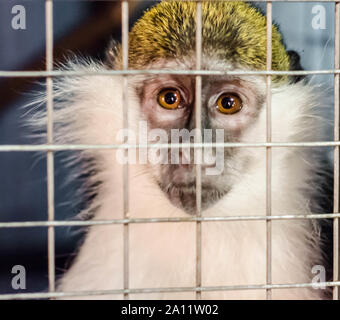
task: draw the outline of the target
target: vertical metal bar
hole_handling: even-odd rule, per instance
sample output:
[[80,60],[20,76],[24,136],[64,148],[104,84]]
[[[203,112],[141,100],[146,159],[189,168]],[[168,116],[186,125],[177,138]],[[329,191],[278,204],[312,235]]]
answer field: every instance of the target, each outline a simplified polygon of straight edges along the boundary
[[[122,38],[123,70],[128,70],[128,43],[129,21],[129,6],[128,1],[122,1],[121,13],[122,15]],[[124,256],[123,260],[124,276],[124,289],[129,289],[129,224],[125,223],[123,227],[124,247]],[[125,163],[123,170],[123,199],[124,217],[125,219],[129,218],[129,184],[128,180],[129,176],[129,170],[128,163]],[[123,127],[128,129],[128,77],[125,75],[123,78]],[[124,299],[129,299],[129,293],[124,293]],[[124,152],[128,153],[128,149]]]
[[[46,71],[53,71],[53,0],[45,0],[45,14],[46,36]],[[47,182],[48,204],[48,221],[53,221],[55,216],[54,197],[54,156],[53,151],[47,151]],[[49,225],[48,230],[48,270],[49,292],[55,292],[55,242],[54,227]],[[46,97],[47,119],[47,144],[53,144],[53,81],[52,77],[46,77]]]
[[[202,103],[201,99],[202,89],[202,76],[196,76],[195,83],[196,84],[195,91],[196,100],[195,109],[195,118],[196,136],[195,142],[200,143],[202,142],[201,127],[201,113]],[[196,69],[200,70],[202,66],[201,60],[202,58],[202,3],[197,1],[196,8]],[[196,203],[197,217],[201,217],[201,170],[202,148],[196,148],[195,153],[198,161],[196,164]],[[197,220],[196,225],[196,287],[201,287],[202,283],[201,276],[201,222]],[[201,292],[196,290],[196,299],[201,299]]]
[[[271,220],[267,219],[266,222],[266,281],[267,285],[272,283],[272,224]],[[271,197],[271,185],[272,179],[271,175],[272,167],[272,151],[271,147],[267,147],[266,150],[266,216],[270,216],[272,214]],[[266,67],[267,71],[270,71],[272,66],[272,2],[267,2],[266,6],[267,10],[267,54]],[[266,79],[266,141],[270,143],[272,139],[271,116],[271,76],[267,74]],[[272,298],[272,294],[271,289],[266,289],[266,296],[268,300]]]
[[[334,218],[333,223],[333,281],[339,281],[339,218]],[[340,23],[340,2],[335,2],[335,22],[334,55],[334,68],[339,70],[339,58],[340,60],[339,51]],[[339,212],[339,146],[335,146],[334,149],[334,200],[333,209],[335,213]],[[334,74],[334,141],[339,141],[339,74]],[[333,286],[333,299],[338,301],[339,297],[339,290],[338,286]]]

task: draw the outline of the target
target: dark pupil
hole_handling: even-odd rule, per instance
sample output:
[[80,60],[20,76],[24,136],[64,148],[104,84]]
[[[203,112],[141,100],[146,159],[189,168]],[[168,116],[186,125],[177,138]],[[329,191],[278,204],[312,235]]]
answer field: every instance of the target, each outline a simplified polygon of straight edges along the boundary
[[173,92],[169,92],[165,94],[164,99],[166,103],[170,105],[175,103],[177,100],[177,95]]
[[234,99],[231,97],[224,97],[221,102],[222,107],[225,109],[229,109],[233,108],[233,107],[235,103]]

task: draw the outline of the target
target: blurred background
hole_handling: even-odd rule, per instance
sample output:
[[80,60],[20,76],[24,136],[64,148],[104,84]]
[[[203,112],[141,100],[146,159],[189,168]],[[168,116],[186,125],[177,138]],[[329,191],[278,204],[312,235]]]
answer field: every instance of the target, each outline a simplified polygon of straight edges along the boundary
[[[109,40],[113,38],[119,41],[121,32],[121,5],[119,1],[104,1],[54,0],[54,55],[56,63],[63,61],[72,53],[100,60]],[[287,48],[300,54],[302,67],[307,70],[332,69],[334,65],[334,3],[294,3],[274,2],[273,7],[273,19],[279,26],[283,34]],[[47,219],[46,155],[29,152],[0,152],[0,222],[19,221],[41,221]],[[0,0],[0,70],[43,70],[45,49],[45,6],[43,0]],[[13,265],[23,265],[26,269],[27,275],[26,292],[45,291],[48,285],[47,268],[47,228],[20,228],[0,229],[0,293],[12,293],[21,291],[12,289],[11,282],[13,276],[11,272]],[[23,126],[26,110],[22,107],[32,100],[31,93],[39,89],[36,83],[44,79],[0,78],[0,144],[27,144],[38,143],[29,138],[27,130]],[[72,219],[79,211],[81,205],[74,205],[73,196],[80,183],[76,181],[65,183],[67,172],[62,163],[62,155],[57,154],[55,164],[55,190],[56,220]],[[56,271],[59,275],[71,262],[74,250],[82,237],[81,231],[70,228],[56,227]],[[26,30],[16,30],[12,28],[12,8],[16,5],[23,5],[26,10]],[[144,10],[157,1],[130,1],[130,25],[138,18]],[[333,85],[333,76],[313,76],[311,81],[329,86]],[[265,3],[255,3],[264,10]],[[321,22],[317,16],[326,19]]]

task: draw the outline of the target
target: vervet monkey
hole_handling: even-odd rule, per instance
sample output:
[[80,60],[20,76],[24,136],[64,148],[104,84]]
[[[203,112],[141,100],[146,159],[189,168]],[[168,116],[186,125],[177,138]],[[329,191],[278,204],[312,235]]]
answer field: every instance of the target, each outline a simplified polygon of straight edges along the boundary
[[[202,252],[201,257],[202,287],[245,285],[261,285],[266,283],[266,220],[247,220],[246,216],[264,216],[266,212],[266,149],[258,147],[226,147],[218,158],[217,147],[212,149],[211,157],[215,162],[202,161],[201,165],[202,205],[202,217],[243,216],[243,220],[202,222]],[[123,76],[89,75],[64,77],[54,82],[55,113],[54,117],[55,143],[68,144],[95,144],[114,145],[124,143],[123,120]],[[196,287],[196,222],[191,222],[129,223],[129,288]],[[266,70],[266,18],[257,8],[242,2],[202,2],[202,69],[208,71],[235,71]],[[129,34],[128,68],[135,70],[196,70],[196,3],[183,1],[163,1],[150,9],[136,22]],[[216,143],[218,128],[223,132],[223,142],[252,143],[266,143],[266,77],[259,75],[202,75],[202,98],[201,128],[212,130],[212,140]],[[179,152],[181,163],[172,163],[170,150],[154,152],[153,157],[167,158],[168,162],[142,161],[142,152],[129,153],[129,199],[128,218],[151,218],[196,217],[196,167],[191,152]],[[174,129],[191,131],[196,128],[195,101],[195,75],[160,74],[128,75],[128,129],[134,133],[135,140],[129,136],[130,143],[140,142],[140,123],[146,123],[147,130],[162,129],[166,136],[166,143],[171,143],[171,134]],[[328,166],[326,154],[315,148],[273,148],[271,176],[272,215],[303,215],[322,212],[330,205],[325,189]],[[329,106],[320,89],[304,79],[274,75],[271,84],[272,142],[300,142],[325,140],[326,123],[318,115],[318,111]],[[60,280],[58,290],[64,292],[123,289],[123,224],[90,226],[73,264]],[[319,221],[307,219],[272,220],[272,284],[312,283],[314,265],[325,265],[324,238]],[[72,161],[80,175],[88,174],[82,192],[92,195],[92,199],[79,216],[97,220],[124,219],[123,182],[124,152],[118,149],[91,149],[80,151]],[[70,62],[64,70],[97,72],[123,69],[122,45],[114,43],[107,50],[106,60],[102,62],[84,61]],[[272,70],[296,70],[296,56],[287,51],[277,27],[272,25]],[[202,299],[266,299],[266,289],[247,290],[203,291]],[[326,290],[307,288],[272,289],[273,299],[321,299],[326,297]],[[195,299],[195,291],[130,294],[131,299]],[[219,174],[207,174],[207,169],[215,167],[218,159],[224,162]],[[38,127],[45,124],[45,114],[37,114],[31,122]],[[113,294],[97,298],[121,299],[123,295]]]

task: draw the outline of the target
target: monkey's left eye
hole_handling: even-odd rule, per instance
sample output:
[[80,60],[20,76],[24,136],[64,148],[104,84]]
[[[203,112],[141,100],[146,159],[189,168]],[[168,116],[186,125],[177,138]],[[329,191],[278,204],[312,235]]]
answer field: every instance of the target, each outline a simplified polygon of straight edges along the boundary
[[238,95],[231,93],[227,93],[223,94],[218,98],[216,107],[221,113],[228,114],[233,114],[241,110],[243,105],[242,106],[242,101],[240,97]]
[[179,91],[175,89],[164,89],[166,90],[162,90],[158,95],[158,102],[161,107],[168,109],[176,109],[179,107],[181,100],[181,96]]

